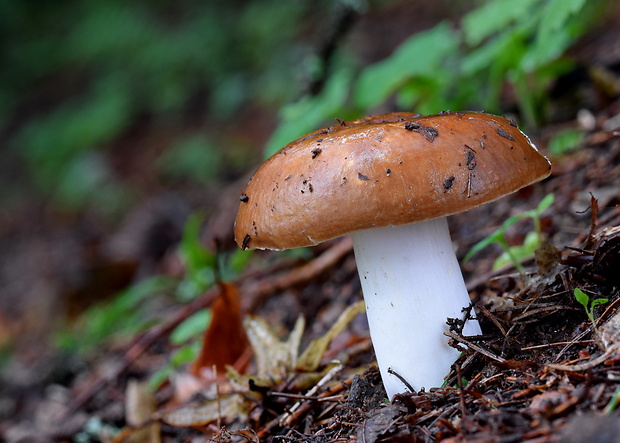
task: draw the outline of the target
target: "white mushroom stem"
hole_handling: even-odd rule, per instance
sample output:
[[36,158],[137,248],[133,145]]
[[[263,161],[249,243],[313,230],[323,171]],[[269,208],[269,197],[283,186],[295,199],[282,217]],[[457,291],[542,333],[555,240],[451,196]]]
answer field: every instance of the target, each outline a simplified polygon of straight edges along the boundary
[[[448,338],[443,333],[449,329],[446,323],[448,318],[464,318],[462,309],[471,303],[451,241],[446,218],[440,218],[401,226],[380,228],[359,231],[353,234],[354,251],[364,296],[372,341],[385,388],[390,399],[396,394],[409,391],[406,385],[394,374],[398,374],[416,390],[441,386],[452,365],[459,355],[458,351],[448,345]],[[481,334],[478,322],[469,320],[462,331],[467,335]]]

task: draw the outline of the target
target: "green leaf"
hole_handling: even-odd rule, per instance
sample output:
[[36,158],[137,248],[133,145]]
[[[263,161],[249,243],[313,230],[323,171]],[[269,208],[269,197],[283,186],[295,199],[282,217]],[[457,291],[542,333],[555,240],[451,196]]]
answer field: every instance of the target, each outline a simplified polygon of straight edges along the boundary
[[207,250],[202,244],[200,238],[200,233],[203,223],[203,217],[199,214],[193,214],[187,221],[179,248],[180,254],[187,268],[187,273],[185,277],[179,284],[175,292],[177,297],[181,301],[189,301],[199,296],[202,292],[215,283],[215,271],[217,264],[216,257]]
[[503,223],[501,227],[488,236],[483,239],[474,245],[466,255],[463,260],[463,263],[467,261],[476,253],[492,244],[496,243],[501,245],[504,241],[504,237],[505,233],[508,228],[516,223],[524,217],[521,213],[520,215],[511,216]]
[[200,347],[198,342],[195,342],[188,345],[182,347],[172,354],[170,362],[173,367],[176,368],[182,365],[190,362],[196,359],[200,351]]
[[384,60],[368,67],[362,72],[355,86],[354,99],[357,106],[362,109],[367,109],[382,103],[402,86],[413,78],[418,77],[433,79],[444,66],[445,59],[455,55],[458,48],[458,35],[449,23],[444,22],[427,31],[415,34],[399,46],[390,57]]
[[514,22],[524,23],[532,20],[536,16],[536,12],[539,8],[538,4],[540,0],[493,0],[485,2],[481,7],[475,9],[469,13],[463,18],[462,23],[466,42],[472,46],[477,45],[486,38],[500,31],[504,31]]
[[187,318],[173,330],[170,336],[170,343],[174,345],[180,345],[191,339],[201,335],[207,328],[211,319],[211,311],[208,309],[202,309]]
[[551,194],[548,194],[543,198],[539,204],[536,209],[536,214],[539,215],[551,206],[554,202],[555,198],[553,193],[549,193]]
[[180,246],[180,251],[190,273],[198,271],[204,268],[214,268],[216,262],[215,258],[210,252],[205,249],[200,240],[200,233],[203,222],[203,217],[199,214],[193,214],[187,221]]
[[150,376],[148,383],[150,387],[153,391],[157,390],[166,380],[174,374],[177,368],[196,359],[200,351],[200,342],[196,341],[180,348],[171,355],[169,363],[160,368]]
[[175,370],[169,365],[165,365],[157,370],[156,372],[151,375],[148,382],[150,387],[155,392],[168,378],[174,374]]
[[547,148],[550,154],[557,156],[565,154],[575,150],[580,146],[584,138],[584,134],[582,130],[574,129],[569,129],[558,132],[550,139]]
[[571,35],[565,30],[558,30],[553,35],[553,39],[544,40],[541,38],[537,39],[534,44],[530,45],[527,51],[518,65],[519,69],[524,73],[532,73],[546,65],[561,56],[573,40]]
[[225,255],[221,255],[222,259],[220,263],[221,275],[222,280],[227,281],[233,281],[241,272],[245,270],[249,261],[254,255],[254,251],[250,250],[243,250],[239,248],[235,248],[229,256],[224,260]]
[[[492,244],[499,244],[504,250],[504,254],[498,258],[494,264],[494,268],[499,267],[511,262],[519,268],[521,261],[531,256],[540,243],[539,220],[540,214],[552,205],[554,201],[554,194],[550,193],[541,200],[536,208],[510,217],[503,223],[501,227],[474,245],[468,252],[463,259],[463,263],[467,262],[473,255]],[[535,224],[536,230],[527,234],[523,245],[509,247],[505,239],[506,232],[512,225],[525,218],[532,218]]]
[[[521,38],[520,34],[513,32],[507,32],[494,38],[482,45],[470,51],[463,60],[461,67],[462,71],[467,75],[471,75],[484,71],[488,71],[490,67],[496,68],[499,65],[504,70],[514,63],[514,59],[521,57],[522,48],[519,42]],[[506,60],[506,56],[509,56],[509,60]]]
[[333,74],[320,94],[316,96],[307,96],[296,102],[283,107],[281,111],[282,122],[273,134],[267,144],[264,154],[269,157],[290,142],[314,130],[328,119],[345,118],[342,110],[349,91],[349,86],[352,80],[352,72],[348,69],[341,69]]
[[609,299],[605,298],[600,298],[593,300],[591,303],[591,307],[592,309],[597,306],[600,305],[604,304],[609,302]]
[[494,270],[500,269],[505,266],[511,264],[515,265],[533,257],[535,252],[539,245],[539,237],[538,233],[534,231],[530,231],[526,235],[525,239],[522,245],[517,245],[509,247],[509,251],[503,253],[494,261],[493,266]]
[[553,192],[545,196],[539,203],[535,209],[528,210],[517,216],[520,218],[530,218],[536,221],[536,220],[540,218],[541,214],[553,204],[555,198]]
[[617,387],[612,396],[610,400],[603,410],[605,414],[605,415],[609,415],[613,413],[616,409],[618,405],[620,396],[620,387]]
[[574,296],[579,303],[586,309],[586,312],[588,312],[589,299],[588,295],[584,293],[581,289],[577,288],[575,288],[573,292]]
[[491,234],[478,242],[470,249],[463,259],[463,263],[466,263],[474,255],[480,251],[495,243],[499,243],[502,237],[503,233],[500,229]]
[[549,0],[545,6],[544,4],[542,15],[539,26],[539,35],[551,36],[555,32],[563,27],[571,16],[580,11],[586,3],[586,0]]

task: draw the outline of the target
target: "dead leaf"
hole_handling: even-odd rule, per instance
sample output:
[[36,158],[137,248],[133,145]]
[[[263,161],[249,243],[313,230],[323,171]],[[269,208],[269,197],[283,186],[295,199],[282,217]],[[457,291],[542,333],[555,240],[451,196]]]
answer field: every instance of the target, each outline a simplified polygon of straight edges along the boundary
[[[325,335],[312,341],[302,355],[298,357],[300,344],[305,324],[303,317],[299,317],[287,340],[281,340],[278,336],[263,319],[255,317],[249,317],[245,319],[244,323],[249,341],[255,357],[257,370],[255,375],[241,375],[234,368],[228,367],[226,375],[231,382],[239,386],[247,386],[250,380],[261,386],[274,386],[292,372],[302,372],[295,377],[301,381],[301,379],[312,380],[322,376],[323,371],[318,371],[321,360],[325,352],[334,338],[343,331],[356,315],[364,311],[364,302],[360,301],[346,309]],[[304,381],[301,385],[308,385]],[[309,374],[317,371],[317,374]]]
[[388,434],[395,423],[397,418],[406,412],[406,408],[400,405],[392,404],[373,409],[367,413],[367,417],[362,426],[358,429],[357,436],[357,440],[363,442],[374,442]]
[[228,365],[234,366],[237,370],[242,372],[248,361],[241,359],[248,347],[248,340],[242,322],[242,316],[240,311],[239,294],[235,285],[228,283],[219,282],[220,292],[212,306],[212,317],[211,322],[205,333],[201,351],[198,358],[194,361],[189,370],[191,374],[200,377],[205,369],[211,373],[214,366],[218,369],[218,374],[224,375],[224,368]]
[[316,371],[324,354],[328,348],[332,340],[346,328],[353,318],[364,311],[365,305],[363,301],[360,301],[350,306],[343,312],[325,335],[312,341],[300,357],[296,365],[297,369],[305,371]]
[[155,409],[155,400],[151,389],[148,383],[134,380],[130,380],[128,384],[126,393],[125,410],[127,424],[132,427],[137,428],[123,441],[130,442],[142,442],[146,441],[156,443],[161,442],[160,424],[156,422],[144,425],[150,420]]
[[284,376],[289,371],[296,366],[299,348],[305,324],[304,317],[299,317],[287,340],[281,340],[263,319],[256,317],[247,317],[244,322],[248,338],[254,354],[256,362],[258,376],[271,378]]
[[193,396],[197,393],[203,391],[214,382],[214,377],[209,380],[203,378],[199,378],[186,372],[180,371],[171,376],[171,382],[174,388],[173,398],[169,404],[174,405],[178,405],[183,404],[189,400]]
[[247,421],[248,409],[249,403],[241,395],[235,394],[227,396],[223,396],[208,401],[199,406],[192,406],[182,407],[162,415],[162,420],[170,425],[182,427],[201,426],[216,422],[229,423],[237,419],[243,422]]

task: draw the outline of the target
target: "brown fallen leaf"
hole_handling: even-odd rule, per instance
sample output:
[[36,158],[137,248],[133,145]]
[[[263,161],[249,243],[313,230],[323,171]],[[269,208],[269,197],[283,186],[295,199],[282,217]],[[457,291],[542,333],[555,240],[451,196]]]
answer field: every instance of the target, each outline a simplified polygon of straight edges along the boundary
[[366,414],[366,418],[357,432],[357,440],[363,442],[374,442],[385,437],[395,430],[393,427],[398,417],[403,415],[406,411],[406,410],[403,406],[395,404],[392,404],[373,409]]
[[136,428],[125,440],[128,443],[148,441],[154,443],[158,443],[161,441],[160,428],[160,424],[157,422],[148,423],[155,409],[155,399],[153,393],[147,383],[134,380],[130,380],[127,387],[125,410],[126,418],[128,426]]
[[305,326],[305,319],[299,316],[294,327],[287,338],[283,340],[279,338],[275,331],[262,318],[250,316],[244,320],[244,324],[252,349],[256,365],[256,373],[258,379],[273,380],[284,378],[286,374],[292,370],[296,364],[298,356],[299,348]]
[[345,329],[358,314],[365,312],[365,305],[361,300],[346,309],[332,326],[327,333],[311,342],[297,361],[297,369],[308,372],[317,370],[322,358],[333,339]]
[[247,351],[249,347],[248,339],[243,326],[239,300],[239,293],[235,285],[229,283],[219,282],[220,291],[212,306],[212,317],[210,325],[205,332],[201,350],[198,357],[189,368],[189,372],[196,377],[202,377],[206,373],[212,375],[214,366],[220,376],[224,376],[225,372],[224,368],[229,365],[234,367],[237,371],[242,372],[247,364]]
[[245,422],[248,413],[248,409],[250,404],[247,399],[240,395],[233,394],[209,400],[198,406],[188,406],[179,408],[172,411],[165,412],[161,417],[164,422],[170,425],[180,427],[197,427],[216,422],[229,423],[237,419],[241,419]]

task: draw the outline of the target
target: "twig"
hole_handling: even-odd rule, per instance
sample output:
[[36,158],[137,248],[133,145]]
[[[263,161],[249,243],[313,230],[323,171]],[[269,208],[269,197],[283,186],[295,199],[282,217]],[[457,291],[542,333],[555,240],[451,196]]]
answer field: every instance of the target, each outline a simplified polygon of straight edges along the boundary
[[426,414],[414,423],[420,423],[425,421],[430,418],[437,417],[427,426],[430,427],[434,426],[437,421],[442,417],[446,417],[450,415],[454,412],[459,409],[460,405],[458,404],[454,404],[444,408],[442,411],[436,409]]
[[350,237],[346,237],[336,243],[322,254],[318,257],[304,265],[291,270],[284,274],[264,279],[257,282],[255,281],[242,284],[239,291],[245,295],[242,308],[244,312],[251,312],[269,295],[313,280],[335,265],[353,250],[352,241]]
[[591,220],[590,229],[586,238],[583,245],[583,249],[588,249],[593,246],[594,242],[594,233],[597,227],[598,213],[599,209],[598,204],[598,200],[594,197],[592,193],[590,193],[590,206],[592,210],[591,216]]
[[485,349],[475,344],[468,341],[462,337],[455,334],[450,331],[445,331],[443,334],[463,344],[469,348],[494,360],[501,363],[506,361],[504,358],[500,357]]
[[218,379],[217,369],[217,365],[214,364],[212,368],[212,369],[214,376],[216,392],[217,406],[217,428],[221,429],[221,398]]
[[456,367],[458,387],[459,387],[459,402],[461,410],[462,423],[462,427],[463,427],[466,434],[469,433],[470,424],[470,420],[467,408],[466,409],[465,395],[462,376],[461,370],[461,366],[457,364]]
[[[315,386],[307,392],[306,396],[312,396],[335,376],[338,372],[342,370],[344,366],[342,364],[338,364],[338,365],[330,369],[319,381]],[[281,425],[286,426],[290,425],[289,418],[300,408],[304,401],[305,400],[301,400],[296,403],[285,413],[281,416],[280,423]]]
[[505,330],[495,315],[492,314],[487,308],[482,305],[477,306],[477,307],[483,315],[484,315],[490,320],[494,323],[494,324],[500,331],[504,337],[504,338],[508,338]]
[[592,343],[595,341],[593,340],[581,340],[579,341],[569,341],[550,343],[539,345],[524,347],[519,350],[521,351],[532,350],[546,348],[554,346],[566,345],[571,346],[571,345],[580,344]]
[[316,396],[312,396],[301,394],[297,394],[281,392],[277,392],[269,391],[268,396],[289,398],[302,400],[322,402],[337,401],[341,399],[343,395],[336,395],[329,397]]
[[[590,325],[587,329],[583,331],[573,338],[573,342],[574,340],[577,344],[580,340],[582,338],[589,334],[593,329],[593,325]],[[564,346],[556,356],[555,359],[556,362],[560,360],[561,356],[573,345],[572,343],[568,343],[565,347]]]
[[[330,398],[344,389],[352,383],[352,378],[350,378],[329,388],[318,396],[318,400]],[[308,412],[315,402],[311,401],[306,401],[302,406],[297,409],[296,413],[290,415],[285,425],[289,426],[296,420],[304,414]],[[275,427],[281,425],[282,417],[278,416],[266,424],[257,434],[259,439],[266,438],[270,431]]]
[[[606,318],[609,312],[615,309],[616,309],[616,305],[620,304],[620,298],[617,298],[617,299],[607,306],[604,312],[600,315],[596,321],[597,325],[598,327],[602,321]],[[618,313],[613,313],[616,314]]]
[[592,360],[585,363],[572,365],[554,364],[550,364],[545,367],[552,369],[559,370],[567,372],[579,372],[586,371],[592,369],[600,364],[604,363],[610,357],[615,353],[620,352],[620,346],[614,345],[608,348],[602,355]]
[[405,386],[411,393],[415,392],[413,388],[408,382],[405,378],[395,371],[390,367],[387,370],[388,373],[397,377]]
[[[560,310],[579,310],[569,306],[565,306],[549,305],[549,306],[537,308],[523,313],[523,314],[519,315],[513,319],[513,323],[528,323],[528,321],[522,321],[525,319],[545,312],[552,313],[556,312]],[[530,321],[538,321],[541,319],[537,318]]]

